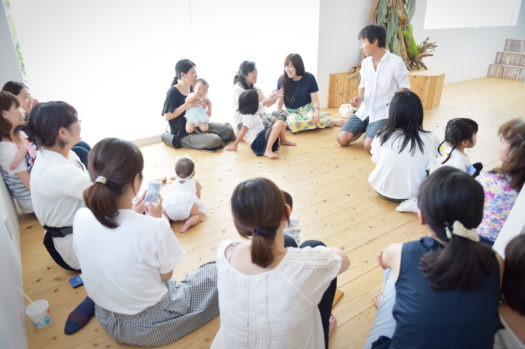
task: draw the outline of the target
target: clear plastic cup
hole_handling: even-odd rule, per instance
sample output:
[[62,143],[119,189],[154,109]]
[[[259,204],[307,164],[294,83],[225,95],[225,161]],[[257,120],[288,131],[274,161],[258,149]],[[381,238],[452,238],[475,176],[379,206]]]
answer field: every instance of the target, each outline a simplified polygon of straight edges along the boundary
[[25,311],[27,315],[30,319],[35,327],[40,328],[44,327],[48,325],[50,321],[50,317],[49,304],[47,300],[39,299],[41,300],[36,300],[26,306]]

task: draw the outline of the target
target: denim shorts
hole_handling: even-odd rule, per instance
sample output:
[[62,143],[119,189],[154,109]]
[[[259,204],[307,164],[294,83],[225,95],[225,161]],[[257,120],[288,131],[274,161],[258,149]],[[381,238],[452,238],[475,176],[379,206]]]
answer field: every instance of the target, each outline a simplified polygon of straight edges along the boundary
[[374,138],[379,129],[385,127],[387,123],[387,119],[384,119],[369,123],[369,116],[364,121],[360,120],[355,114],[350,116],[343,126],[341,130],[352,133],[353,135],[357,135],[365,131],[365,138]]

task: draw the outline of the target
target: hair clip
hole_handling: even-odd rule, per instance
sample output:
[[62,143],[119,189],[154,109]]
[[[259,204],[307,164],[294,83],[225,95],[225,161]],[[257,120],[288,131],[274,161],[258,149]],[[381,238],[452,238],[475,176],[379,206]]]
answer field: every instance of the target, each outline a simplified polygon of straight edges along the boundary
[[266,229],[256,226],[253,229],[253,233],[258,235],[267,237],[268,235],[268,233]]
[[476,228],[469,229],[465,228],[463,224],[459,221],[455,221],[452,226],[452,230],[447,224],[446,229],[446,234],[449,239],[451,239],[453,234],[454,235],[459,236],[465,238],[474,242],[478,242],[480,241],[478,233]]
[[95,183],[97,183],[106,184],[107,180],[104,176],[98,176],[95,181]]

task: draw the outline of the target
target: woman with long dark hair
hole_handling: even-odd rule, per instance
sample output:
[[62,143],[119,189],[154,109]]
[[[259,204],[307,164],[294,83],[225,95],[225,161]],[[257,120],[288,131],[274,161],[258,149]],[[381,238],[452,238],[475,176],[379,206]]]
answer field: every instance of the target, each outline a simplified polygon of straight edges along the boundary
[[164,143],[175,148],[206,149],[213,149],[220,148],[230,141],[235,140],[235,135],[230,125],[226,123],[209,123],[209,128],[208,132],[194,132],[189,135],[186,131],[186,122],[185,113],[187,109],[205,106],[197,97],[188,99],[186,98],[192,91],[197,79],[196,65],[188,59],[183,59],[178,61],[175,67],[175,76],[167,93],[162,113],[166,121],[169,121],[170,133],[164,132],[161,137]]
[[434,166],[437,158],[438,137],[432,133],[423,129],[423,108],[419,97],[411,91],[406,91],[395,94],[389,109],[389,116],[386,127],[378,132],[372,143],[371,151],[372,155],[372,161],[377,164],[368,179],[375,191],[384,198],[399,202],[416,196],[419,185],[425,179],[428,170]]

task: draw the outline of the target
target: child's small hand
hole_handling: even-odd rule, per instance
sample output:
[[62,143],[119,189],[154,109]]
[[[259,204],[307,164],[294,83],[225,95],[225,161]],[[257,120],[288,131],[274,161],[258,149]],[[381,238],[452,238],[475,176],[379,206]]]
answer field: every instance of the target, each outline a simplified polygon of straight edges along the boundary
[[235,144],[231,146],[226,149],[228,151],[234,151],[236,152],[238,148],[238,146],[239,145]]
[[160,194],[159,195],[156,203],[148,203],[147,206],[148,210],[147,211],[148,215],[153,217],[160,218],[162,217],[162,213],[163,209],[162,204],[162,198]]

